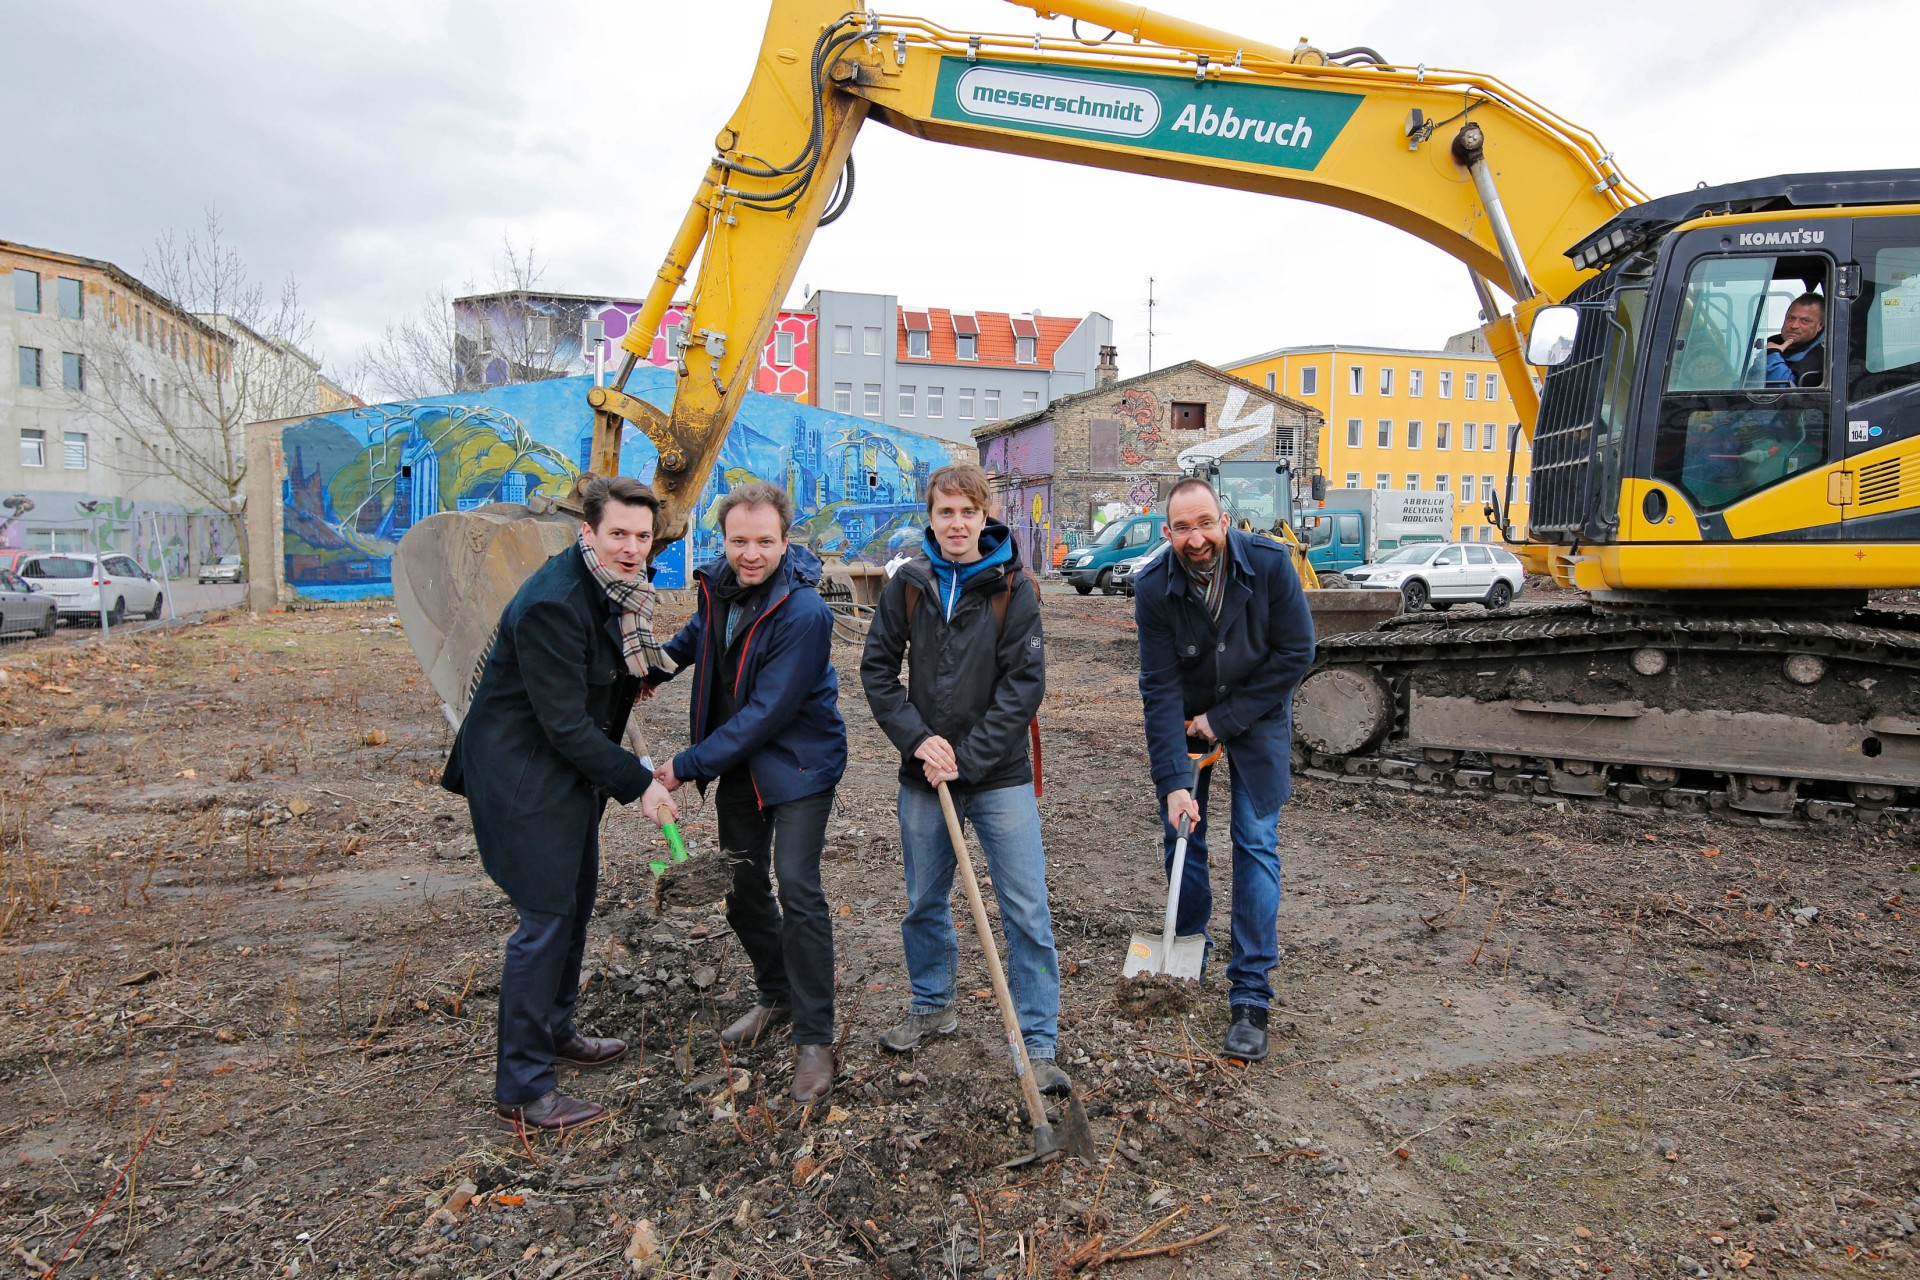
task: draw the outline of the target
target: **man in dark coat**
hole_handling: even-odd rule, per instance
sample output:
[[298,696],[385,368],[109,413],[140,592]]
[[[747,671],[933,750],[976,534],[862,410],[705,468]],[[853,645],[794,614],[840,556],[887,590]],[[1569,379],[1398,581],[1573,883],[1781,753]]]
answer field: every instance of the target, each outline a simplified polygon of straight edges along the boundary
[[1009,987],[1036,1083],[1043,1092],[1068,1093],[1071,1082],[1055,1063],[1060,980],[1045,879],[1045,859],[1028,747],[1029,729],[1044,697],[1044,649],[1037,587],[1021,566],[1013,531],[987,515],[990,482],[979,465],[956,463],[933,472],[927,488],[928,524],[921,553],[901,565],[881,592],[865,646],[860,676],[874,717],[901,753],[897,802],[909,908],[900,925],[912,996],[904,1020],[880,1035],[882,1047],[902,1053],[956,1029],[957,946],[950,902],[956,857],[935,788],[947,783],[957,812],[980,838],[1006,933]]
[[[754,969],[759,998],[754,1008],[720,1033],[723,1044],[745,1045],[789,1019],[794,1053],[793,1098],[812,1103],[831,1089],[835,981],[831,916],[820,876],[820,858],[834,793],[847,761],[846,733],[837,708],[838,682],[831,663],[832,613],[818,592],[821,563],[808,549],[788,543],[793,506],[785,490],[757,481],[735,487],[715,504],[725,557],[698,568],[696,615],[666,647],[666,655],[681,666],[694,665],[689,747],[659,769],[659,780],[671,791],[686,782],[719,782],[715,809],[720,845],[737,862],[726,914]],[[777,901],[769,873],[778,873]]]
[[495,1095],[501,1120],[517,1126],[560,1130],[603,1118],[606,1108],[558,1089],[555,1061],[592,1068],[625,1053],[623,1041],[584,1036],[572,1021],[586,936],[597,886],[599,822],[606,800],[642,801],[643,812],[657,822],[674,815],[674,804],[642,761],[619,744],[651,654],[657,655],[648,626],[653,594],[644,577],[659,505],[650,488],[630,478],[590,478],[581,485],[586,517],[575,545],[551,559],[527,580],[504,611],[492,649],[450,755],[441,785],[467,797],[483,866],[518,911],[519,925],[507,944],[501,982]]
[[1174,485],[1166,506],[1169,548],[1135,573],[1135,604],[1145,721],[1153,783],[1164,805],[1164,852],[1169,875],[1180,824],[1191,824],[1176,925],[1180,935],[1203,931],[1212,909],[1207,847],[1210,766],[1195,777],[1187,737],[1224,744],[1231,761],[1232,954],[1227,971],[1231,1019],[1224,1046],[1228,1057],[1254,1062],[1267,1056],[1267,1011],[1273,994],[1267,974],[1276,964],[1280,869],[1277,841],[1279,810],[1290,794],[1291,696],[1315,658],[1313,623],[1287,548],[1271,540],[1230,529],[1209,484],[1189,478]]

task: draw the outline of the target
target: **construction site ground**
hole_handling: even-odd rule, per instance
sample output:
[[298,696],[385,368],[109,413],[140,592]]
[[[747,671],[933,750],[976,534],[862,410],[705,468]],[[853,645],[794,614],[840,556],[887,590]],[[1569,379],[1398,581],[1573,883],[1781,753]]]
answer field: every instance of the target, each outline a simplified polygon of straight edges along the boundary
[[[903,1059],[873,1044],[905,1007],[894,753],[864,710],[854,646],[835,647],[852,750],[824,854],[837,943],[841,1068],[830,1105],[791,1109],[784,1043],[723,1056],[715,1032],[753,999],[748,970],[715,902],[653,910],[648,860],[664,846],[636,811],[612,811],[581,1005],[583,1026],[634,1043],[617,1066],[562,1079],[614,1115],[564,1140],[522,1140],[494,1124],[491,1094],[497,972],[512,910],[480,870],[463,803],[435,785],[451,734],[386,604],[271,616],[229,614],[100,642],[70,631],[0,653],[0,944],[6,989],[0,997],[0,1273],[28,1276],[367,1276],[566,1280],[578,1276],[1446,1276],[1912,1275],[1920,1273],[1920,1058],[1913,909],[1920,908],[1920,855],[1912,822],[1815,829],[1302,782],[1282,819],[1284,882],[1271,1059],[1243,1068],[1214,1058],[1228,1015],[1219,964],[1183,1016],[1124,1016],[1114,987],[1130,933],[1157,929],[1163,901],[1156,816],[1144,761],[1130,601],[1049,590],[1043,819],[1063,980],[1060,1054],[1093,1121],[1097,1158],[1005,1171],[1031,1145],[977,944],[961,905],[960,1032]],[[656,746],[683,742],[685,689],[670,685],[641,712]],[[695,849],[714,849],[713,811],[685,791]]]

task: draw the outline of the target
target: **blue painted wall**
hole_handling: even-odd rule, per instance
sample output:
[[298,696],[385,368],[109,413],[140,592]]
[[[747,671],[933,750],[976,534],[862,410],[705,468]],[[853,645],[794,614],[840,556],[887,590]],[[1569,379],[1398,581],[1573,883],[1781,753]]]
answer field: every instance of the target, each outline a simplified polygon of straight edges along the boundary
[[[559,498],[571,489],[591,449],[592,415],[585,398],[592,380],[580,377],[345,410],[304,420],[284,428],[285,581],[300,596],[341,599],[390,594],[392,551],[407,529],[430,514],[498,501],[524,501],[536,492]],[[685,586],[689,566],[719,555],[719,537],[710,517],[712,502],[735,485],[757,479],[784,486],[795,500],[795,538],[847,558],[882,561],[918,538],[926,477],[951,459],[946,446],[934,439],[868,420],[749,391],[735,419],[686,541],[662,554],[655,583],[663,587]],[[670,408],[675,378],[670,369],[640,367],[626,390],[664,410]],[[645,436],[630,428],[622,446],[622,473],[650,481],[658,454]]]

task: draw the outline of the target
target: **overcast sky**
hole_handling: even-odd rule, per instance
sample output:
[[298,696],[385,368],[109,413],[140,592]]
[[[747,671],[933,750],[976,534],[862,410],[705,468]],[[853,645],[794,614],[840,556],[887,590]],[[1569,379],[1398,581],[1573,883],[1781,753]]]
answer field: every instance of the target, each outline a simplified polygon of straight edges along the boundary
[[[750,72],[766,8],[757,0],[536,5],[456,0],[232,0],[156,5],[0,0],[0,28],[8,34],[0,108],[12,140],[0,196],[0,237],[110,260],[137,275],[162,230],[193,227],[212,204],[258,275],[299,280],[328,368],[341,372],[389,319],[418,309],[429,290],[487,278],[504,235],[538,252],[548,289],[585,294],[642,295]],[[817,236],[800,271],[799,285],[896,294],[905,304],[1111,316],[1124,375],[1145,371],[1147,278],[1157,280],[1155,364],[1193,357],[1219,361],[1304,342],[1432,346],[1476,321],[1465,270],[1435,249],[1356,215],[1285,201],[924,143],[873,125],[858,140],[859,189],[849,215]],[[1624,0],[1585,8],[1518,0],[1469,4],[1161,0],[1194,20],[1287,47],[1303,36],[1324,48],[1370,45],[1391,60],[1493,74],[1597,135],[1647,193],[1811,169],[1920,167],[1912,56],[1920,47],[1920,5],[1892,0],[1789,5],[1751,0]],[[985,0],[931,0],[894,8],[967,31],[1064,32],[1022,7]]]

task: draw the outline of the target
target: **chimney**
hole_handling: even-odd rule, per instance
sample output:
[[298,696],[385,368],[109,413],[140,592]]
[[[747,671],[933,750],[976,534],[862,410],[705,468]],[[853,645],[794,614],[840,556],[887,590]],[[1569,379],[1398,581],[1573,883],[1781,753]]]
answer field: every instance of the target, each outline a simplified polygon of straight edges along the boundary
[[1111,345],[1102,345],[1099,349],[1099,354],[1094,377],[1094,387],[1098,389],[1114,385],[1118,381],[1117,360],[1117,348]]

